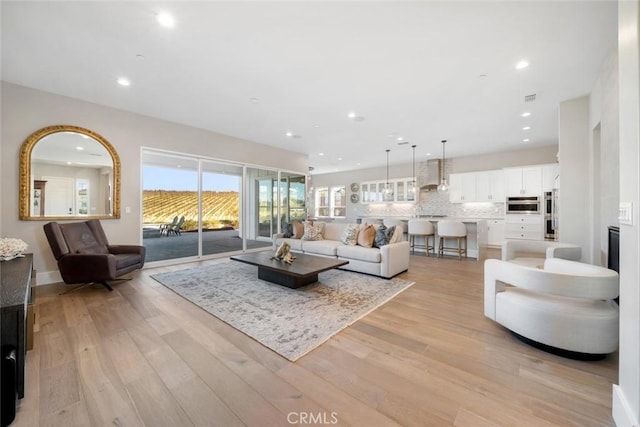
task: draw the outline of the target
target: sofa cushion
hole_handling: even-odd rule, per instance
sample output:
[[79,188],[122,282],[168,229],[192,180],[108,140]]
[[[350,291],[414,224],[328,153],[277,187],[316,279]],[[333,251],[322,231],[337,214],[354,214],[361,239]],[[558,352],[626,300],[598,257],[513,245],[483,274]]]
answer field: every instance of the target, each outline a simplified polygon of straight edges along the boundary
[[304,233],[301,240],[312,241],[323,240],[322,231],[325,226],[321,223],[314,224],[306,223],[304,225]]
[[341,240],[344,230],[351,224],[345,223],[327,222],[329,223],[325,223],[324,229],[322,234],[325,240]]
[[376,228],[372,225],[365,225],[360,228],[358,235],[358,245],[369,248],[373,247],[373,243],[375,238],[376,232]]
[[353,224],[349,224],[344,230],[340,239],[343,244],[353,246],[357,245],[357,240],[359,229],[358,225]]
[[344,258],[376,263],[380,263],[382,259],[380,250],[377,248],[369,248],[361,246],[352,246],[342,245],[337,247],[337,254],[339,258]]
[[344,246],[341,242],[332,240],[307,241],[303,240],[302,242],[302,249],[305,253],[322,255],[333,256],[337,256],[337,248]]

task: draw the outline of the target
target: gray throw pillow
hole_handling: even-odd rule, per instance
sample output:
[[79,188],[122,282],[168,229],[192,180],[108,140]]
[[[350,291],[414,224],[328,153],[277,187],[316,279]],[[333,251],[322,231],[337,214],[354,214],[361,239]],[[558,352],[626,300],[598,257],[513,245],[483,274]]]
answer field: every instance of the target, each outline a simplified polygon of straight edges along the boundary
[[283,230],[283,237],[286,238],[290,238],[293,236],[294,232],[293,228],[293,224],[289,223],[285,223],[282,232]]
[[388,245],[395,231],[396,226],[392,226],[388,228],[384,225],[380,225],[376,233],[374,241],[374,246],[379,248],[383,246]]

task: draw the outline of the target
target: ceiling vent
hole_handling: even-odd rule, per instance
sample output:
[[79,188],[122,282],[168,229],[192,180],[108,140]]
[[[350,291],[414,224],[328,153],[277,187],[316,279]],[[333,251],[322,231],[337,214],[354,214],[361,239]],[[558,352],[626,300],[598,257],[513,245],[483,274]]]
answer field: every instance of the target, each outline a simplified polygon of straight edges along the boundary
[[524,98],[524,102],[532,102],[536,100],[536,94],[529,94],[531,95],[526,95]]

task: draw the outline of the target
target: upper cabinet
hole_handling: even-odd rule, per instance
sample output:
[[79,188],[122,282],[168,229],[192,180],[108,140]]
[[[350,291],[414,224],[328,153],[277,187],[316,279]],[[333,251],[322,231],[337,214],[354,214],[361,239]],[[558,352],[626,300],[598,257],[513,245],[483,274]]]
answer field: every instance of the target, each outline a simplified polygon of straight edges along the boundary
[[489,170],[491,171],[473,172],[454,174],[450,174],[450,201],[453,203],[478,202],[504,202],[504,180],[502,170]]
[[381,203],[404,202],[414,203],[417,198],[417,191],[419,191],[414,185],[412,178],[402,178],[400,179],[390,179],[388,183],[392,186],[393,192],[393,200],[389,201],[385,201],[383,198],[383,192],[386,185],[386,181],[372,181],[360,183],[361,194],[360,203]]
[[495,203],[500,202],[504,202],[505,197],[504,188],[504,174],[502,170],[489,170],[491,171],[476,172],[476,201],[481,202],[491,202]]
[[506,196],[540,196],[542,192],[542,168],[539,166],[531,166],[533,167],[513,168],[504,169],[504,179],[506,190]]

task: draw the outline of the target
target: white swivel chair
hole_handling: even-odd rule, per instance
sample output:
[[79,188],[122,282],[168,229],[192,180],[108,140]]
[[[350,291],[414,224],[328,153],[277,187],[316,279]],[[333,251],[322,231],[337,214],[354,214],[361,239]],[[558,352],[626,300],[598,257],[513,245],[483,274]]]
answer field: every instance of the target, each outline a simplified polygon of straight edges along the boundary
[[597,360],[616,350],[618,346],[618,334],[619,312],[617,304],[613,300],[619,293],[619,278],[616,272],[603,267],[556,258],[547,258],[542,268],[529,267],[506,261],[491,259],[485,261],[484,282],[484,314],[488,317],[510,330],[526,342],[551,353],[578,359]]
[[[467,257],[467,233],[466,226],[462,222],[447,220],[438,221],[437,229],[437,233],[439,237],[439,241],[438,256],[443,256],[445,251],[455,251],[458,255],[461,260],[463,253],[465,257]],[[457,247],[449,247],[445,246],[445,239],[457,239]],[[464,243],[464,248],[462,244],[462,243]]]
[[513,239],[506,239],[502,245],[502,260],[532,267],[540,267],[544,262],[545,258],[559,258],[577,261],[581,260],[581,247],[577,245],[573,244],[552,241]]
[[[429,256],[429,250],[435,255],[435,228],[430,220],[417,218],[408,220],[408,234],[412,253],[415,253],[415,248],[425,249],[427,256]],[[424,245],[417,245],[415,242],[416,235],[424,238]],[[431,244],[428,243],[431,238]]]

